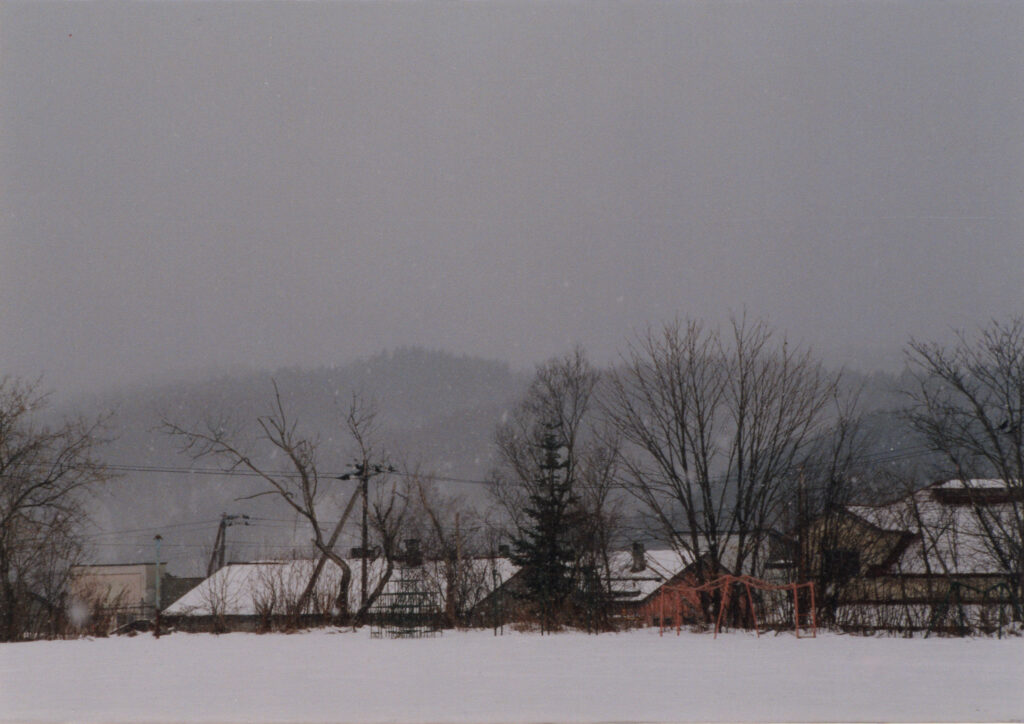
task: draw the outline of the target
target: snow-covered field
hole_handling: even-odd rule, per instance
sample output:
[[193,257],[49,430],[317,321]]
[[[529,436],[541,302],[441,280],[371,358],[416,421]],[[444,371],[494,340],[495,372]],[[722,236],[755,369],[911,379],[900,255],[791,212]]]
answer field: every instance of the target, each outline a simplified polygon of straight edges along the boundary
[[1024,713],[1024,639],[898,639],[825,635],[797,641],[792,635],[754,637],[749,634],[660,636],[654,630],[600,636],[511,634],[496,638],[490,631],[448,632],[436,639],[374,641],[364,632],[320,631],[291,635],[175,634],[156,640],[150,636],[0,645],[0,719],[22,721],[302,721],[715,721],[887,720],[920,721],[1022,720]]

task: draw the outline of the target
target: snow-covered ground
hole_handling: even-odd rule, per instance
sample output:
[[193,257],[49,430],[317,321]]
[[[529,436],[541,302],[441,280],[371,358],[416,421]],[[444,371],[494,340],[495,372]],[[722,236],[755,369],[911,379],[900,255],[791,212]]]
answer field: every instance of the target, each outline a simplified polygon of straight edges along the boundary
[[156,640],[150,637],[0,644],[0,719],[22,721],[302,721],[717,721],[887,720],[918,721],[1022,720],[1024,716],[1024,639],[895,639],[826,635],[798,641],[791,635],[753,637],[749,634],[658,636],[656,629],[600,636],[511,634],[496,638],[490,631],[448,632],[436,639],[374,640],[365,632],[320,631],[291,635],[175,634]]

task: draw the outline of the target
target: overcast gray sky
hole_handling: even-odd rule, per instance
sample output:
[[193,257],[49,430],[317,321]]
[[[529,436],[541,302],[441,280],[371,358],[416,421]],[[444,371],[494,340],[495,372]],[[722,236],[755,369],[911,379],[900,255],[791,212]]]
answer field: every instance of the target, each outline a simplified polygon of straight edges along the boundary
[[172,369],[233,365],[327,364],[401,345],[419,345],[531,364],[579,342],[606,362],[634,328],[678,314],[720,319],[744,305],[837,362],[861,348],[869,358],[898,348],[910,334],[927,338],[1024,310],[1024,3],[1020,2],[658,2],[2,3],[0,28],[0,371],[45,376],[51,387],[107,386]]

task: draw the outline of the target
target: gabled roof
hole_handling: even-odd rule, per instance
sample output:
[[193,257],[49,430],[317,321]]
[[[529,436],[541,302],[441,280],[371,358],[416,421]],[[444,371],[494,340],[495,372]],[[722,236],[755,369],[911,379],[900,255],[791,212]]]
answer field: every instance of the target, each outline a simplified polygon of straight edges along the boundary
[[[282,613],[289,603],[297,602],[308,581],[317,561],[305,560],[263,561],[251,563],[233,563],[222,568],[163,611],[166,616],[209,616],[215,613],[228,616],[256,616],[259,605],[267,600],[272,595]],[[464,562],[478,573],[481,598],[493,588],[496,573],[499,586],[518,570],[507,558],[493,559],[475,559]],[[325,565],[317,584],[315,596],[318,601],[329,602],[337,595],[342,576],[341,568],[329,560]],[[415,573],[443,599],[446,587],[443,562],[427,561]],[[361,599],[360,559],[345,559],[352,571],[348,597],[350,607]],[[383,558],[369,561],[368,591],[372,592],[384,574],[385,564]]]
[[[909,574],[941,573],[962,574],[986,574],[1003,572],[1002,566],[990,547],[988,537],[974,505],[964,505],[951,491],[985,490],[991,499],[992,492],[1010,490],[1002,480],[975,479],[945,481],[916,491],[888,504],[877,506],[848,506],[847,511],[884,531],[914,534],[917,538],[889,568],[889,572]],[[1001,502],[979,504],[984,516],[994,519],[1012,514],[1012,507],[1003,497],[993,499]]]
[[644,567],[640,570],[634,570],[634,560],[632,551],[615,551],[610,556],[609,565],[611,573],[611,590],[616,597],[624,601],[643,601],[655,592],[668,581],[679,574],[693,562],[692,556],[669,549],[657,549],[644,552]]
[[[291,602],[296,602],[307,584],[317,561],[305,560],[263,561],[251,563],[233,563],[223,567],[164,610],[165,615],[173,616],[256,615],[259,604],[272,595],[282,610]],[[315,593],[322,600],[329,600],[338,590],[342,576],[341,568],[328,560],[319,578]],[[360,559],[346,560],[352,570],[349,599],[358,601],[360,596]],[[372,588],[383,572],[383,560],[369,561],[368,585]]]
[[[507,557],[490,558],[463,558],[458,564],[459,596],[463,610],[470,609],[511,578],[520,569]],[[402,569],[397,568],[381,592],[381,596],[371,610],[375,612],[386,612],[389,605],[388,597],[397,593],[410,586],[416,590],[430,595],[434,603],[440,608],[447,599],[449,583],[449,562],[441,560],[426,560],[421,565]]]
[[930,487],[933,489],[962,489],[966,488],[971,489],[1004,489],[1008,487],[1005,481],[1001,479],[968,479],[966,480],[954,479],[937,483]]

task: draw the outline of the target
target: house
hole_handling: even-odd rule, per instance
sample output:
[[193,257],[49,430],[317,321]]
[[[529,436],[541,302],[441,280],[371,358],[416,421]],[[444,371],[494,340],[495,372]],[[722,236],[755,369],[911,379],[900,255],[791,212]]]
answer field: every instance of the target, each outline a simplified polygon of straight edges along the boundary
[[[637,541],[630,550],[611,552],[608,560],[605,583],[612,598],[611,606],[614,616],[637,625],[659,625],[661,615],[655,601],[659,590],[667,583],[679,581],[691,563],[690,557],[670,549],[646,550],[644,544]],[[492,590],[479,601],[472,610],[471,620],[474,625],[495,626],[524,619],[527,614],[525,603],[526,591],[521,572],[508,558],[495,559],[495,584]]]
[[[637,625],[670,627],[695,624],[709,623],[710,609],[704,610],[716,595],[712,593],[704,595],[691,589],[703,586],[721,584],[720,576],[729,572],[720,565],[713,565],[705,558],[697,558],[691,553],[668,549],[645,551],[642,544],[634,543],[633,551],[615,553],[612,560],[619,574],[612,578],[612,593],[622,602],[622,616]],[[769,613],[769,609],[779,608],[779,601],[785,597],[785,592],[767,592],[760,590],[748,597],[741,595],[735,598],[735,615],[742,621],[750,623],[754,621],[752,604],[758,609],[757,617],[765,624],[774,625],[780,623]],[[738,540],[730,536],[723,544],[723,557],[728,560],[735,557]],[[729,589],[728,596],[739,592],[730,584],[725,584]]]
[[[153,563],[126,563],[120,564],[73,565],[70,572],[71,618],[84,624],[88,622],[95,626],[105,621],[107,631],[153,619],[157,606],[157,565]],[[160,607],[175,601],[201,582],[202,578],[180,577],[167,573],[165,564],[161,563],[159,569]]]
[[994,629],[1021,615],[1013,575],[1012,535],[1019,535],[1021,489],[1008,487],[1001,479],[943,480],[882,505],[852,505],[817,519],[807,528],[802,545],[805,571],[820,584],[820,608],[840,626],[851,628],[939,629],[952,627]]
[[636,541],[630,551],[615,551],[610,555],[609,566],[610,571],[609,588],[623,617],[643,626],[659,626],[664,617],[666,625],[674,625],[671,616],[664,614],[661,605],[661,593],[664,586],[681,582],[688,577],[687,572],[692,572],[693,556],[670,549],[646,550],[643,543]]
[[[328,617],[340,611],[338,598],[343,575],[340,567],[332,561],[326,561],[314,589],[302,609],[298,610],[298,604],[318,562],[312,559],[268,560],[243,563],[233,562],[219,569],[163,611],[163,618],[169,625],[192,630],[253,630],[266,629],[274,623],[287,620],[295,623]],[[360,559],[347,560],[352,573],[347,604],[360,601]],[[369,564],[368,587],[369,591],[383,573],[383,561],[376,559]]]
[[[270,560],[247,563],[229,563],[162,612],[169,625],[192,630],[264,630],[273,626],[319,622],[333,618],[342,608],[338,601],[343,577],[342,569],[332,561],[326,561],[312,594],[302,610],[296,608],[318,562],[312,559]],[[494,563],[489,559],[472,559],[461,562],[457,578],[457,589],[449,599],[448,570],[444,561],[414,561],[404,557],[396,560],[389,580],[383,583],[379,597],[369,611],[370,622],[382,623],[400,603],[401,595],[414,589],[420,612],[437,617],[439,626],[445,622],[443,614],[451,599],[459,608],[467,610],[492,590],[495,580],[503,583],[512,572],[506,560]],[[362,597],[360,569],[362,558],[347,558],[346,562],[352,573],[346,599],[349,612],[356,612]],[[388,565],[382,557],[368,560],[367,594],[371,595],[381,583]]]
[[519,569],[507,556],[466,557],[459,561],[457,569],[453,567],[453,561],[430,560],[423,562],[423,568],[426,584],[441,601],[445,619],[450,622],[474,622],[478,625],[490,625],[491,621],[481,622],[480,618],[485,610],[493,613],[493,606],[489,608],[485,601],[504,586],[518,573]]

